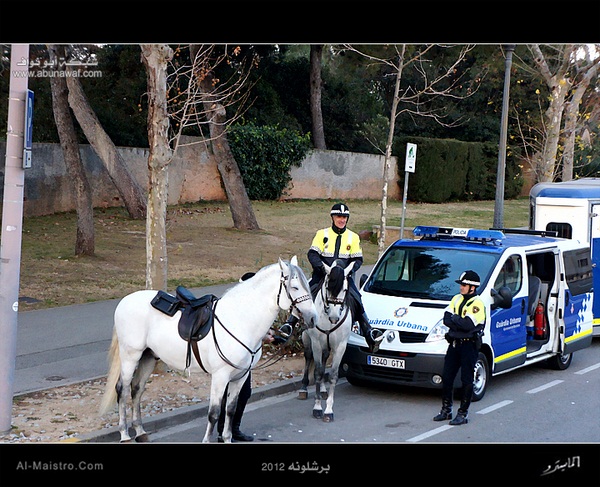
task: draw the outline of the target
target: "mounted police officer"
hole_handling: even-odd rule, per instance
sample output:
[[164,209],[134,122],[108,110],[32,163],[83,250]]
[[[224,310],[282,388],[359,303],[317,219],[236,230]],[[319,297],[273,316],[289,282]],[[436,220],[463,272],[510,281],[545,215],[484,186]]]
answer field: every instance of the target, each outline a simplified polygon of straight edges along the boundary
[[[478,274],[470,269],[462,273],[456,282],[460,285],[460,293],[454,296],[444,314],[443,322],[450,329],[445,336],[449,344],[445,357],[442,379],[442,407],[440,413],[433,418],[434,421],[450,420],[449,425],[460,425],[468,423],[468,411],[471,401],[473,391],[474,369],[476,364],[486,317],[485,305],[476,292],[477,288],[480,284],[480,278]],[[463,393],[456,417],[452,420],[453,390],[454,379],[460,368]]]
[[[350,308],[352,312],[353,320],[358,322],[362,332],[372,352],[376,352],[383,338],[383,331],[371,327],[362,303],[360,294],[354,282],[354,273],[359,269],[363,262],[363,256],[359,235],[347,228],[347,224],[350,214],[348,206],[343,203],[337,203],[332,206],[330,213],[332,223],[331,227],[321,229],[316,232],[307,255],[313,269],[312,277],[310,281],[311,291],[314,298],[321,287],[326,275],[323,263],[330,266],[338,259],[342,261],[342,266],[346,267],[354,261],[354,267],[349,279]],[[286,325],[291,326],[286,330],[291,333],[293,326],[299,321],[291,315],[279,331],[284,333]]]

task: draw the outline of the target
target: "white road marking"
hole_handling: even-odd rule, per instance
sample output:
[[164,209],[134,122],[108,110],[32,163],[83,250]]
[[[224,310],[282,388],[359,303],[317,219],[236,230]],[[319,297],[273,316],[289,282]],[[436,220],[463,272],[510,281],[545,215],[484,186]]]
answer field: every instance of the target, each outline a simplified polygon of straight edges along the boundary
[[408,442],[417,442],[430,437],[447,430],[452,428],[453,426],[448,425],[444,425],[428,432],[426,432],[422,434],[406,440]]
[[564,382],[563,380],[556,380],[550,382],[546,384],[530,390],[525,392],[529,394],[534,394],[542,391]]
[[600,368],[600,363],[593,365],[584,369],[575,372],[576,375],[582,375],[589,372],[597,369]]
[[505,406],[509,405],[510,404],[514,402],[511,400],[505,400],[500,402],[483,409],[477,412],[476,414],[486,414]]

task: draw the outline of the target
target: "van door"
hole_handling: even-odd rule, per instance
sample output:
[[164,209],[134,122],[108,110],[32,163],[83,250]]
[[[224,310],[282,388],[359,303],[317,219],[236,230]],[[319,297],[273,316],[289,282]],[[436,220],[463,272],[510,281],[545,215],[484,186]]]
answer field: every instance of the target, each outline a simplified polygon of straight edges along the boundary
[[500,261],[494,283],[494,289],[498,290],[501,286],[509,288],[513,297],[513,306],[509,309],[496,308],[491,311],[490,324],[491,343],[494,353],[493,374],[513,368],[524,363],[526,358],[527,320],[527,293],[528,285],[523,256],[516,253],[507,256],[504,262]]
[[564,278],[564,324],[561,328],[561,340],[564,344],[563,354],[567,354],[591,345],[593,316],[591,311],[593,294],[592,262],[589,247],[563,252],[562,265],[565,269],[560,271]]
[[[600,204],[593,204],[591,207],[591,218],[590,241],[592,264],[594,269],[593,276],[593,288],[600,291]],[[599,331],[594,333],[595,334],[600,335],[600,298],[593,301],[593,320],[594,328]]]

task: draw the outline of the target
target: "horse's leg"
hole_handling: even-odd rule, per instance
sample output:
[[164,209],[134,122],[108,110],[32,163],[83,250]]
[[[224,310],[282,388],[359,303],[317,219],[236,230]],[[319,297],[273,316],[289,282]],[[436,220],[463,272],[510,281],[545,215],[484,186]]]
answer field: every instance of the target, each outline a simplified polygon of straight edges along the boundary
[[321,399],[325,401],[328,397],[327,384],[327,362],[329,358],[330,352],[329,348],[326,347],[323,351],[323,379],[320,386],[321,394]]
[[146,349],[143,354],[137,367],[132,382],[131,394],[132,396],[132,424],[135,430],[135,442],[144,442],[148,441],[148,436],[143,427],[141,413],[141,397],[144,391],[148,379],[155,368],[156,358],[150,349]]
[[325,411],[323,415],[323,422],[332,422],[334,419],[333,408],[335,387],[339,377],[339,368],[345,349],[345,345],[337,345],[333,356],[331,369],[329,373],[329,389],[327,398]]
[[117,397],[119,416],[118,428],[120,433],[120,442],[127,442],[132,441],[128,431],[127,418],[126,412],[127,408],[127,401],[131,394],[131,384],[140,356],[136,357],[135,354],[126,354],[121,352],[121,374],[116,386]]
[[228,380],[228,376],[220,375],[211,375],[211,392],[210,396],[206,431],[202,441],[204,443],[208,443],[218,422],[219,416],[220,416],[221,404]]
[[311,342],[310,343],[310,338],[307,332],[302,333],[302,339],[304,347],[304,356],[305,360],[304,367],[303,376],[301,384],[302,384],[298,394],[298,399],[306,400],[308,397],[308,387],[310,382],[310,378],[309,374],[314,365]]
[[232,443],[232,419],[236,411],[238,401],[238,397],[242,386],[247,378],[247,373],[239,380],[230,382],[227,387],[227,394],[225,416],[222,437],[224,443]]
[[321,401],[322,399],[321,393],[322,385],[324,379],[325,365],[323,361],[323,355],[320,343],[316,342],[316,346],[313,350],[313,358],[315,365],[315,400],[313,408],[313,418],[321,419],[323,414]]

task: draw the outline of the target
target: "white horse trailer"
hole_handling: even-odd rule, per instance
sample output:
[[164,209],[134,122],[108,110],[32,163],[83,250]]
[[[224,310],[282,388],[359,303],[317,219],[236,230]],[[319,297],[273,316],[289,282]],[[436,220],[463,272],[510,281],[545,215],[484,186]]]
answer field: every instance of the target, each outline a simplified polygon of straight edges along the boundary
[[[600,290],[600,178],[582,178],[575,180],[553,183],[547,182],[535,184],[530,191],[529,227],[533,230],[554,231],[558,237],[568,238],[587,243],[590,247],[593,264],[593,286],[595,290]],[[594,299],[593,304],[593,336],[600,336],[600,299]]]

